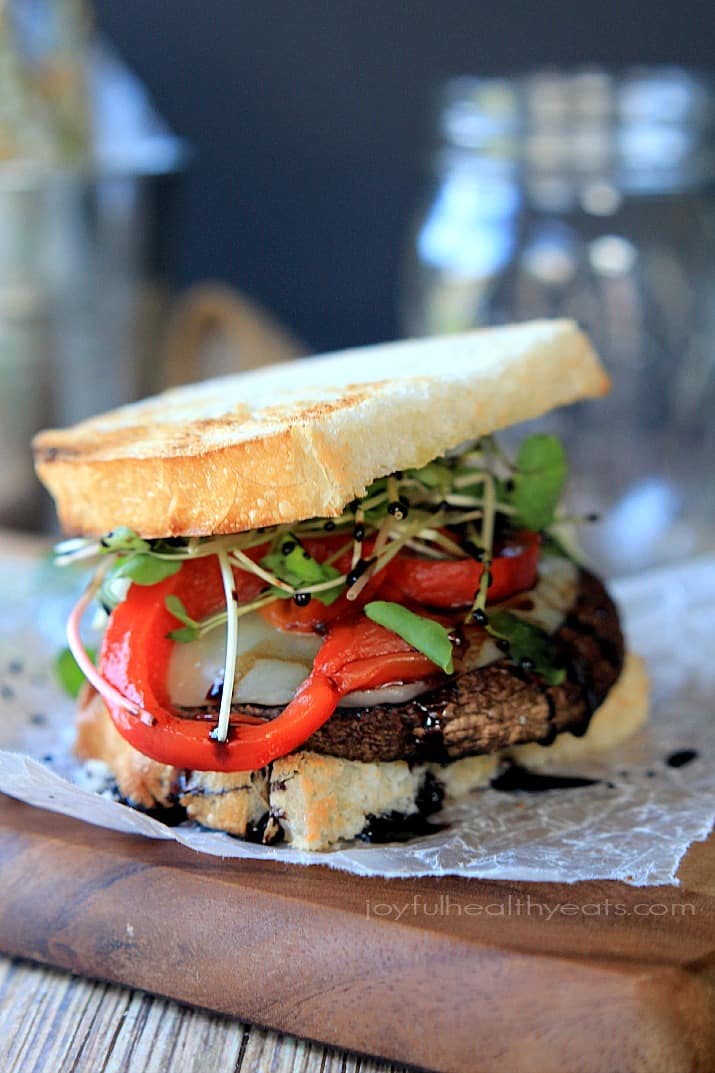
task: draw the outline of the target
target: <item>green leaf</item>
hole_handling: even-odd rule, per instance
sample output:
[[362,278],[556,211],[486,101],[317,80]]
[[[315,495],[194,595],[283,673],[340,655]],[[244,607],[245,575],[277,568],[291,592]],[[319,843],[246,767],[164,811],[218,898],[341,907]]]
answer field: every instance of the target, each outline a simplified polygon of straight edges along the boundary
[[118,565],[112,573],[113,578],[126,578],[137,585],[148,586],[156,584],[177,573],[181,568],[181,560],[174,562],[158,558],[149,554],[138,553],[121,560]]
[[427,657],[449,675],[454,672],[452,646],[448,631],[439,623],[431,619],[418,615],[395,603],[386,601],[375,601],[365,605],[364,610],[367,617],[395,633]]
[[506,611],[494,610],[489,615],[486,631],[494,637],[509,642],[509,656],[517,664],[525,660],[531,664],[534,672],[540,676],[550,685],[559,685],[565,680],[566,670],[558,665],[558,660],[554,645],[550,637],[541,629]]
[[428,463],[419,469],[412,470],[408,471],[408,475],[430,489],[438,489],[451,483],[451,474],[447,463],[443,460],[438,459]]
[[181,599],[174,594],[170,594],[165,597],[165,606],[176,619],[183,624],[183,628],[172,630],[167,636],[173,640],[184,643],[195,640],[200,636],[200,623],[189,616]]
[[534,531],[543,530],[551,524],[565,484],[568,470],[563,448],[557,436],[538,434],[529,437],[521,444],[515,462],[515,471],[510,485],[505,486],[508,491],[499,490],[517,511],[516,524]]
[[188,643],[198,639],[200,635],[199,630],[193,627],[181,627],[169,632],[166,636],[170,639],[180,643]]
[[103,553],[126,552],[145,552],[149,550],[150,544],[138,536],[135,531],[126,526],[121,526],[105,534],[101,539],[100,544]]
[[181,561],[173,562],[156,558],[150,554],[138,553],[125,558],[120,558],[112,570],[107,574],[102,583],[99,594],[99,602],[106,608],[112,610],[126,598],[129,587],[133,583],[145,586],[153,585],[176,573],[181,567]]
[[[300,591],[308,586],[340,578],[340,571],[328,564],[322,564],[313,559],[294,537],[284,537],[279,548],[262,559],[261,566],[270,571],[281,580],[292,586],[293,590]],[[327,606],[333,603],[340,595],[344,586],[337,583],[334,587],[312,594],[321,602]],[[290,595],[279,589],[275,589],[275,594],[285,598]]]
[[[86,679],[69,648],[64,648],[58,654],[54,663],[54,672],[61,686],[68,695],[73,698],[77,697]],[[96,656],[96,650],[87,647],[86,652],[94,662]]]

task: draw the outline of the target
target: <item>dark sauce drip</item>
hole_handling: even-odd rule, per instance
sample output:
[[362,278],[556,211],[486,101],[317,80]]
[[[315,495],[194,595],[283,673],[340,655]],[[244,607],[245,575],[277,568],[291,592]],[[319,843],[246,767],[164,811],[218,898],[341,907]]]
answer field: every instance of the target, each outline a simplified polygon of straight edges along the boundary
[[432,773],[428,771],[418,792],[416,799],[416,804],[419,811],[422,815],[427,816],[441,809],[444,798],[444,788],[442,784]]
[[679,768],[688,765],[698,757],[698,752],[692,749],[676,750],[668,755],[665,761],[668,766],[674,768]]
[[363,841],[377,843],[396,842],[405,842],[415,837],[423,837],[446,829],[449,825],[430,822],[429,816],[441,809],[444,797],[444,788],[437,778],[428,771],[415,799],[418,812],[406,814],[393,811],[381,816],[367,815],[365,826],[358,837]]
[[417,698],[414,703],[421,714],[420,724],[421,734],[415,736],[415,755],[412,762],[421,764],[426,762],[443,763],[448,762],[449,758],[445,749],[441,717],[442,713],[438,705],[432,706],[422,703]]
[[[267,810],[257,822],[248,824],[242,839],[254,843],[263,844],[265,834],[270,818],[270,814]],[[282,828],[277,824],[275,832],[271,839],[271,844],[274,845],[281,843],[285,836]]]
[[358,837],[361,841],[373,843],[406,842],[414,838],[434,834],[446,829],[450,825],[433,823],[427,818],[418,813],[407,815],[395,812],[377,817],[369,814],[364,828]]
[[115,783],[111,790],[116,800],[149,817],[159,821],[168,827],[177,827],[188,819],[187,810],[177,802],[168,806],[157,806],[150,808],[139,807],[134,803],[120,794]]
[[576,776],[564,776],[539,774],[528,770],[516,764],[511,764],[505,771],[491,781],[492,788],[500,792],[510,792],[521,791],[535,793],[558,789],[573,789],[598,784],[602,780]]

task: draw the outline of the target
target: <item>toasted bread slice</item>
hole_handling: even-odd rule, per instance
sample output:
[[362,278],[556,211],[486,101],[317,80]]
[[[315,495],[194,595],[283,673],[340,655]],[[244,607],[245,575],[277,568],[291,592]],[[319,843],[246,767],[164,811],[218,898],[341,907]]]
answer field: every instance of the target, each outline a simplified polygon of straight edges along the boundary
[[49,430],[36,435],[34,445],[37,473],[55,498],[64,530],[95,537],[122,524],[146,537],[208,535],[336,515],[376,477],[421,465],[465,441],[540,415],[558,405],[605,393],[610,383],[586,337],[569,321],[535,322],[455,336],[356,349],[182,387],[86,421],[66,430]]

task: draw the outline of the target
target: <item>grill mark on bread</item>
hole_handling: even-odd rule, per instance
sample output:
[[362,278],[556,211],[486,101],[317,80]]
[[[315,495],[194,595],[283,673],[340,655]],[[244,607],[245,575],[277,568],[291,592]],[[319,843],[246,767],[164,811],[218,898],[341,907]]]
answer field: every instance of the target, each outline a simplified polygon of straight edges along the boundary
[[[557,405],[606,392],[609,382],[588,342],[571,321],[553,321],[519,325],[454,336],[448,343],[433,339],[398,343],[281,365],[180,388],[77,424],[73,429],[41,431],[33,442],[37,472],[56,500],[61,525],[68,534],[99,536],[121,522],[145,537],[241,532],[247,528],[335,515],[378,476],[421,466],[462,442],[540,415]],[[265,487],[265,503],[257,510],[252,491]]]

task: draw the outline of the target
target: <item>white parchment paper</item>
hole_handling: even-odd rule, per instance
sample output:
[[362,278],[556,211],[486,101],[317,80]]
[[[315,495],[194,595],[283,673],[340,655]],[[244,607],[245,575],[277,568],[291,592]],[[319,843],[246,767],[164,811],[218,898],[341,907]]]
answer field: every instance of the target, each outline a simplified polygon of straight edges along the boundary
[[[646,658],[654,687],[651,725],[614,754],[602,754],[599,760],[559,766],[559,774],[577,774],[603,780],[589,787],[534,794],[476,791],[466,803],[440,813],[448,828],[405,844],[373,845],[358,843],[320,854],[250,844],[185,823],[173,829],[91,790],[71,754],[73,703],[65,698],[53,680],[51,661],[64,642],[64,618],[82,583],[73,571],[59,571],[44,560],[0,557],[0,790],[24,801],[111,829],[163,839],[173,839],[199,852],[228,857],[270,859],[307,865],[322,864],[363,875],[402,877],[449,874],[498,879],[570,882],[595,878],[619,879],[638,886],[674,883],[678,864],[691,842],[706,838],[715,816],[715,557],[682,563],[615,583],[611,588],[622,609],[630,646]],[[673,751],[696,750],[698,755],[683,767],[670,767],[665,760]]]

